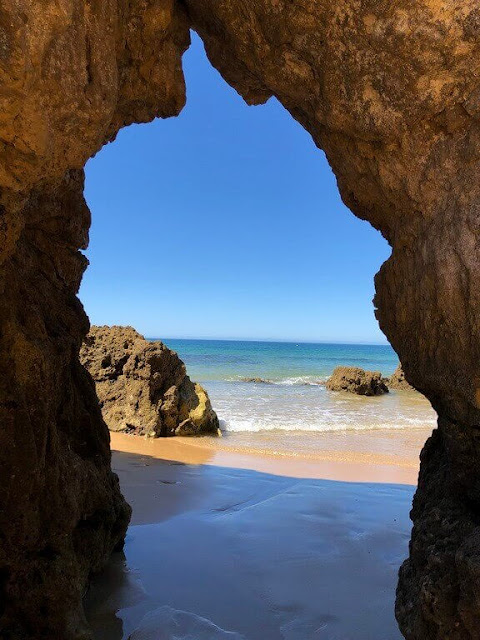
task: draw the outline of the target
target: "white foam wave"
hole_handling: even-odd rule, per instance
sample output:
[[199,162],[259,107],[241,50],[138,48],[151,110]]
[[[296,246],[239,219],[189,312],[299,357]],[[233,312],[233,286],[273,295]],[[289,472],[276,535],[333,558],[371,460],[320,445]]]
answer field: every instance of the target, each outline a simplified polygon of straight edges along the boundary
[[299,376],[276,379],[274,378],[248,377],[235,376],[226,379],[227,382],[238,382],[250,384],[252,383],[257,384],[265,383],[267,384],[291,386],[324,386],[326,382],[327,378],[323,378],[320,376]]
[[299,376],[297,377],[286,378],[276,381],[277,384],[291,386],[301,385],[314,386],[324,386],[327,380],[320,377],[306,376]]
[[353,394],[329,394],[323,386],[305,385],[312,379],[303,377],[294,377],[284,380],[285,384],[240,384],[216,383],[209,385],[207,389],[218,416],[223,422],[222,428],[227,432],[250,432],[273,431],[311,432],[358,431],[376,429],[389,429],[393,430],[428,427],[434,427],[436,415],[427,400],[419,394],[389,394],[379,397],[368,398]]
[[[354,431],[363,431],[375,429],[388,430],[398,430],[416,428],[422,428],[426,426],[431,426],[429,422],[424,420],[404,418],[401,422],[398,421],[393,423],[385,422],[376,424],[353,421],[348,421],[309,423],[304,422],[295,426],[277,421],[267,421],[260,418],[254,419],[239,419],[221,420],[221,429],[227,432],[254,432],[273,431],[314,432],[322,433],[353,430]],[[432,428],[436,424],[432,420],[431,424]]]

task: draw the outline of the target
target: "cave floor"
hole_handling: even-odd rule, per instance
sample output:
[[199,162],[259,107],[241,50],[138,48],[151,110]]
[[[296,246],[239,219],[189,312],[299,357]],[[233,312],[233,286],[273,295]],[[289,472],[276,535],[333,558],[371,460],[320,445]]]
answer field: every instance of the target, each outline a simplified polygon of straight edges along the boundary
[[135,510],[123,553],[115,554],[105,572],[96,578],[85,600],[88,618],[98,640],[171,640],[176,639],[217,640],[396,640],[401,638],[393,614],[395,587],[399,565],[406,556],[410,529],[408,515],[414,487],[407,485],[360,483],[289,477],[241,469],[178,463],[135,454],[114,452],[113,466],[120,478],[122,489]]

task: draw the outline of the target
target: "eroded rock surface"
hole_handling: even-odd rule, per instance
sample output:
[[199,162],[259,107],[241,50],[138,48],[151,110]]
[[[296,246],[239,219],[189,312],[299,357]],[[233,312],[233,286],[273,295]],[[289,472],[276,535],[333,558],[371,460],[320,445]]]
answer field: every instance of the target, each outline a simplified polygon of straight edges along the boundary
[[5,0],[0,3],[0,467],[0,638],[7,640],[85,640],[91,636],[83,612],[82,599],[91,573],[100,570],[114,548],[122,544],[130,514],[110,465],[109,433],[101,414],[92,379],[79,362],[79,351],[90,324],[76,295],[87,261],[79,250],[87,248],[90,213],[83,198],[83,165],[122,125],[179,113],[186,97],[180,58],[190,39],[184,10],[172,2],[160,0],[47,0],[43,3]]
[[93,326],[85,339],[80,354],[80,360],[94,379],[104,420],[111,431],[122,431],[155,437],[181,435],[217,434],[219,430],[218,418],[213,410],[207,392],[197,383],[193,383],[187,375],[185,366],[176,353],[159,341],[148,341],[131,327],[110,326]]
[[386,383],[389,389],[405,391],[410,391],[414,388],[407,382],[401,364],[399,364],[395,371],[386,381]]
[[22,212],[28,221],[20,234],[11,257],[5,257],[5,244],[0,250],[3,261],[0,268],[0,469],[0,637],[7,639],[88,638],[88,631],[82,608],[82,598],[90,574],[101,569],[114,548],[122,545],[131,511],[121,495],[117,476],[110,469],[109,434],[100,412],[93,382],[78,360],[82,336],[88,329],[88,320],[76,295],[86,261],[76,248],[85,245],[90,214],[82,198],[83,178],[81,171],[71,171],[57,188],[42,187],[30,194]]
[[79,597],[91,570],[98,568],[124,533],[127,511],[109,466],[108,437],[90,380],[79,364],[78,353],[88,325],[76,295],[85,262],[78,250],[86,246],[90,218],[82,197],[82,166],[123,125],[179,113],[185,98],[180,56],[188,45],[190,24],[202,35],[211,62],[248,102],[256,105],[275,95],[326,152],[344,201],[356,215],[371,222],[391,243],[392,254],[377,276],[375,304],[380,325],[400,357],[409,381],[430,400],[439,417],[438,429],[424,449],[418,489],[412,514],[414,522],[410,557],[401,571],[396,610],[403,634],[410,640],[478,639],[480,624],[480,491],[478,426],[480,422],[480,291],[478,241],[480,222],[480,10],[477,0],[348,0],[308,2],[285,0],[183,0],[47,0],[41,3],[3,0],[0,10],[0,393],[2,483],[0,511],[0,626],[9,638],[86,638]]
[[342,367],[336,368],[326,383],[326,388],[331,391],[340,391],[367,396],[378,396],[389,392],[380,372],[376,372],[366,371],[360,368],[354,367]]

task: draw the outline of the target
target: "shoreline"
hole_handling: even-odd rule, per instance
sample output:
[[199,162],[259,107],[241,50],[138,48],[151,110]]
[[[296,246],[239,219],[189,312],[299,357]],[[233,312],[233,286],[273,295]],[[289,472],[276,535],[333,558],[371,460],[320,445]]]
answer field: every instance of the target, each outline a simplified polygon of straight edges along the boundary
[[320,479],[362,483],[386,483],[416,486],[419,467],[419,455],[424,442],[431,432],[430,428],[408,430],[382,430],[374,429],[358,433],[325,432],[317,434],[318,450],[312,453],[290,454],[276,451],[267,447],[260,449],[238,446],[229,446],[228,438],[191,438],[181,437],[152,439],[134,435],[110,432],[112,451],[151,457],[155,459],[192,465],[202,465],[250,470],[285,477]]

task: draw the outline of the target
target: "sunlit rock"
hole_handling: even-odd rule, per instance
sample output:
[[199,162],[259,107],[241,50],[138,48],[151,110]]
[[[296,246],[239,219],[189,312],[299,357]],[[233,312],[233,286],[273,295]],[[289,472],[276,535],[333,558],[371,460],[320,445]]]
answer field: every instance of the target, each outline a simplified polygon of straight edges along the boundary
[[331,376],[326,383],[326,388],[331,391],[340,391],[367,396],[378,396],[389,392],[380,372],[376,372],[366,371],[357,367],[342,367],[336,368]]
[[80,360],[92,376],[95,382],[104,420],[111,431],[120,431],[155,437],[179,435],[189,435],[218,434],[219,429],[218,418],[213,410],[207,393],[200,384],[192,382],[187,375],[185,366],[176,353],[159,341],[148,341],[131,327],[110,326],[93,326],[85,339],[80,354]]
[[408,391],[413,389],[411,385],[407,381],[404,374],[401,364],[399,364],[395,371],[386,381],[386,383],[389,389],[405,391]]

